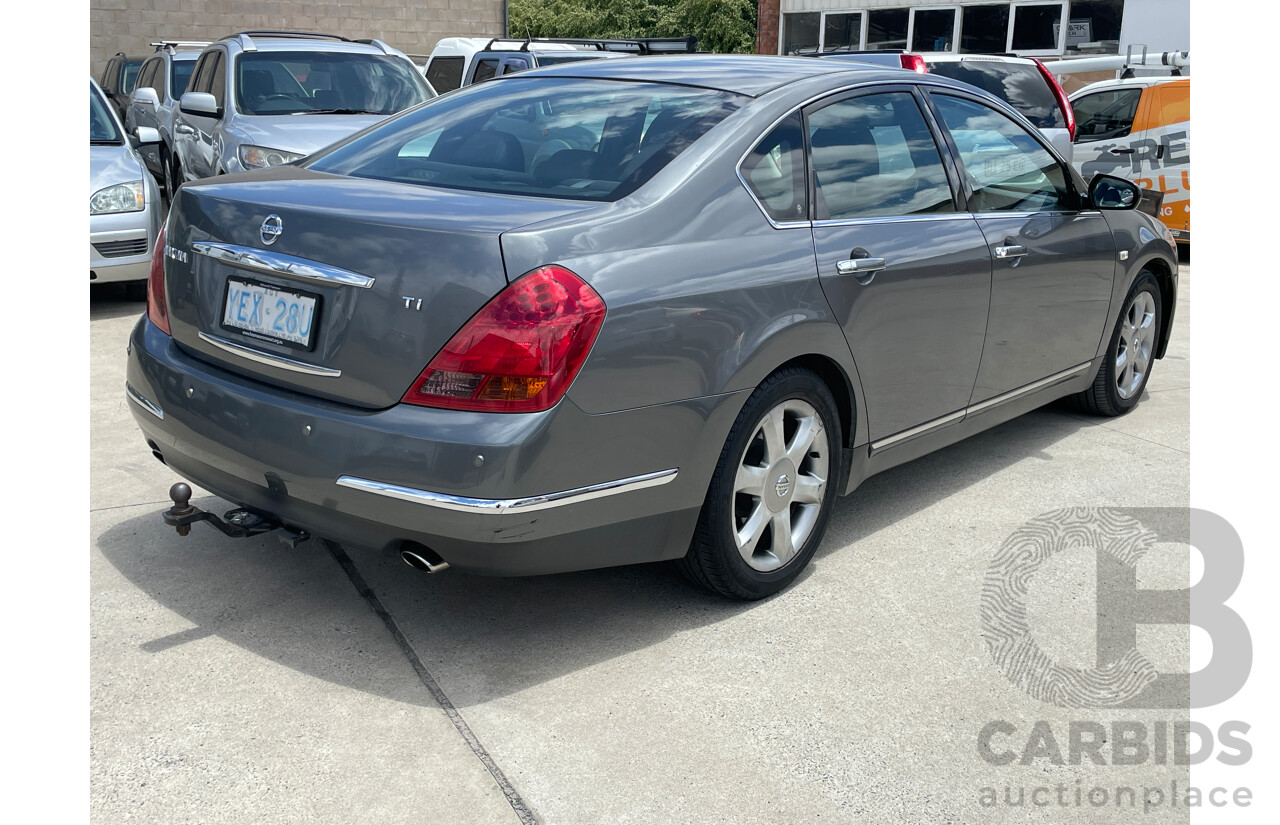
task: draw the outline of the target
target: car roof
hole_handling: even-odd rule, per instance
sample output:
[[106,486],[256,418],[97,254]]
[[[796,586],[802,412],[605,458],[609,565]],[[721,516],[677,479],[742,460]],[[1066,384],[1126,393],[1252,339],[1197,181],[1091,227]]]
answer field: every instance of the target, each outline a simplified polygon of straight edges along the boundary
[[377,45],[368,44],[321,34],[313,37],[302,34],[274,34],[267,32],[250,32],[231,35],[220,39],[215,45],[226,45],[233,44],[245,52],[246,41],[252,46],[252,50],[259,52],[295,52],[299,51],[312,52],[359,53],[381,55],[387,53]]
[[1168,83],[1181,82],[1190,83],[1190,78],[1183,76],[1176,77],[1164,76],[1152,76],[1117,79],[1110,79],[1096,82],[1083,87],[1069,96],[1073,99],[1085,94],[1110,89],[1156,86]]
[[793,82],[817,76],[865,74],[869,77],[920,76],[902,69],[887,69],[880,65],[769,55],[692,55],[649,56],[635,60],[585,60],[518,73],[508,77],[552,76],[662,82],[713,89],[755,97]]

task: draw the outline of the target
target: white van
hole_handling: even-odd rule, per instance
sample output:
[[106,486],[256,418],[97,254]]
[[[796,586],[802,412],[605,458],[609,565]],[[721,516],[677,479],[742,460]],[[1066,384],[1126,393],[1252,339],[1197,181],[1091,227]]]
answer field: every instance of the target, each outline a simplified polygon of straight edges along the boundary
[[1190,195],[1189,157],[1190,153],[1190,79],[1185,77],[1140,77],[1103,81],[1086,86],[1070,97],[1076,120],[1074,164],[1087,182],[1097,173],[1112,174],[1135,181],[1140,187],[1164,193],[1160,217],[1179,243],[1189,243]]

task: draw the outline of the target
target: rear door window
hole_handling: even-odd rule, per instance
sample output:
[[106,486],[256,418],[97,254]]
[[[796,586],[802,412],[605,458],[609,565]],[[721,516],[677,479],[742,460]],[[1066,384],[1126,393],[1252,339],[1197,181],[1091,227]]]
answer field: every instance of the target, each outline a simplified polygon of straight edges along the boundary
[[442,94],[460,87],[464,65],[464,58],[460,56],[443,56],[430,59],[426,72],[426,79],[437,92]]
[[1021,126],[1003,114],[983,104],[945,94],[930,93],[944,124],[956,146],[973,191],[972,210],[978,212],[1015,212],[1070,211],[1079,207],[1065,170],[1044,146]]
[[1130,134],[1142,95],[1142,88],[1130,88],[1096,92],[1077,99],[1072,104],[1077,124],[1077,143],[1125,137]]
[[904,91],[859,96],[832,103],[809,114],[807,119],[815,190],[815,220],[836,220],[955,212],[953,196],[938,148],[913,94]]

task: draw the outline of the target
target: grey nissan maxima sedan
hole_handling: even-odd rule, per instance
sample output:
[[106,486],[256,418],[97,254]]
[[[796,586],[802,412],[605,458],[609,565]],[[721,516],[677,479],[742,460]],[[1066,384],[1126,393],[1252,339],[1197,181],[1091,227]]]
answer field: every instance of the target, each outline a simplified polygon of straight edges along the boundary
[[[1130,411],[1167,345],[1179,275],[1174,244],[1131,183],[1100,177],[1087,186],[1023,117],[991,95],[935,75],[796,58],[708,56],[586,62],[528,72],[467,88],[387,120],[294,165],[185,185],[177,195],[152,267],[148,311],[131,334],[126,393],[151,450],[179,474],[239,506],[233,520],[398,553],[416,567],[518,576],[674,559],[691,579],[725,596],[754,599],[779,591],[795,578],[819,547],[834,501],[870,476],[1067,395],[1101,416]],[[189,526],[192,510],[181,492],[166,521]]]

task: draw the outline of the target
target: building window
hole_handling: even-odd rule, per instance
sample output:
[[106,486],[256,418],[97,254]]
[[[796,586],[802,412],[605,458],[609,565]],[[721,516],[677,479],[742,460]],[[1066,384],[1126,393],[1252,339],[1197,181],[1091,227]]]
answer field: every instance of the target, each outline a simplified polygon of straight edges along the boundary
[[985,5],[963,7],[960,46],[960,53],[1000,53],[1006,50],[1010,10],[1008,5]]
[[957,10],[953,8],[946,9],[912,9],[911,52],[955,52],[955,29]]
[[783,54],[788,55],[818,52],[820,45],[821,23],[821,13],[788,13],[783,16]]
[[1065,46],[1067,54],[1093,53],[1098,54],[1115,54],[1119,52],[1121,24],[1123,15],[1124,0],[1075,0],[1070,3],[1069,22]]
[[825,13],[824,17],[822,51],[853,51],[859,49],[861,38],[862,15],[858,13]]
[[1013,20],[1009,43],[1009,50],[1018,54],[1037,53],[1060,53],[1065,34],[1061,29],[1065,21],[1067,2],[1056,2],[1048,4],[1014,4],[1012,8]]
[[910,14],[909,8],[895,9],[872,10],[868,12],[868,28],[865,48],[869,50],[900,49],[907,50],[907,37]]

